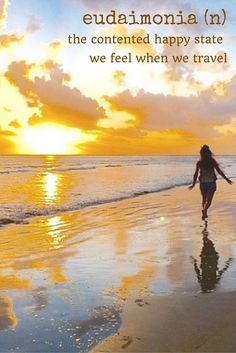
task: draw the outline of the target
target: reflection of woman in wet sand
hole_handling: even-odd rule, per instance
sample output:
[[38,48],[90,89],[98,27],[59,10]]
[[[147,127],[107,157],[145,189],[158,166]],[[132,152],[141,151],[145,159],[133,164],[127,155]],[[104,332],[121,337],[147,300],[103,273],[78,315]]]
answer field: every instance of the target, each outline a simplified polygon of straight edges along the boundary
[[219,282],[223,274],[228,268],[232,259],[231,257],[226,261],[224,267],[219,271],[218,266],[219,255],[215,248],[214,243],[208,238],[207,225],[206,221],[205,227],[203,231],[203,245],[202,250],[200,255],[201,261],[200,267],[198,267],[197,260],[191,257],[197,277],[199,284],[200,282],[201,288],[203,293],[214,290],[216,286]]
[[220,168],[217,162],[214,158],[209,146],[205,145],[200,149],[200,154],[201,158],[197,163],[195,172],[193,178],[193,182],[189,189],[191,190],[195,186],[198,176],[200,170],[200,178],[199,176],[201,195],[202,193],[202,219],[204,220],[208,217],[207,212],[211,204],[214,194],[216,190],[216,179],[217,179],[215,171],[217,171],[229,184],[233,183],[223,172]]

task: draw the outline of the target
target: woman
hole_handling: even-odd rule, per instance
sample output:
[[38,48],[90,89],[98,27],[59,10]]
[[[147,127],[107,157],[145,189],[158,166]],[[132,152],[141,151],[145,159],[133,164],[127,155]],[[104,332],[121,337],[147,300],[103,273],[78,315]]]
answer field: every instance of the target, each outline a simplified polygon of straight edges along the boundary
[[229,184],[233,183],[223,172],[220,168],[217,162],[214,158],[209,146],[205,145],[200,149],[200,159],[197,163],[195,172],[193,178],[193,182],[189,189],[193,189],[196,183],[198,176],[200,170],[200,175],[199,179],[200,183],[200,188],[202,196],[202,219],[204,220],[208,217],[207,212],[211,204],[214,194],[216,190],[216,179],[217,179],[215,171],[217,171]]

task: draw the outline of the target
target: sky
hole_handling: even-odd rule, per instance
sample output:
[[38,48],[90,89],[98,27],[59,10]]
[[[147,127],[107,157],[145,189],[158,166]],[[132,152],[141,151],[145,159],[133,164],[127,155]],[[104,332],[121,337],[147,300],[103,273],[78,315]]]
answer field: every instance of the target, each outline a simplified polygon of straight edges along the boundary
[[[177,154],[197,154],[200,147],[207,142],[217,154],[236,154],[236,38],[234,29],[236,20],[234,1],[219,0],[191,1],[132,0],[128,2],[101,0],[0,0],[0,154],[59,154],[114,155]],[[83,14],[108,14],[111,10],[128,15],[133,9],[137,15],[145,13],[176,14],[181,10],[186,16],[193,12],[198,20],[198,25],[84,25]],[[218,55],[227,52],[228,63],[205,63],[197,64],[192,62],[175,64],[170,60],[166,63],[141,64],[134,61],[130,63],[109,63],[111,52],[121,55],[131,54],[134,59],[136,55],[167,55],[169,59],[173,55]],[[111,45],[91,45],[90,38],[94,36],[146,36],[149,33],[151,40],[155,34],[159,36],[191,36],[190,44],[185,47],[149,44]],[[204,15],[206,8],[212,13],[218,13],[225,9],[227,15],[226,24],[205,26]],[[202,45],[194,44],[194,36],[223,36],[223,45],[206,44]],[[68,44],[68,36],[74,33],[79,36],[86,36],[88,44],[72,45]],[[88,55],[106,55],[108,59],[106,63],[92,64]]]

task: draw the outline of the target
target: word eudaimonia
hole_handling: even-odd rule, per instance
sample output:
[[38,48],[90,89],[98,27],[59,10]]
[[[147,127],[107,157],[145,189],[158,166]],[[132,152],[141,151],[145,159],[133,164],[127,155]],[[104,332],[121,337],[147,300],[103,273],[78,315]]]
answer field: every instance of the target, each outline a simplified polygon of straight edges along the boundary
[[122,13],[118,13],[114,10],[111,10],[108,14],[85,14],[83,17],[83,22],[88,25],[92,24],[101,25],[115,25],[119,24],[126,25],[162,25],[160,24],[169,25],[191,25],[198,24],[197,18],[195,14],[193,13],[188,14],[184,14],[181,10],[175,14],[171,13],[167,14],[162,14],[158,13],[152,14],[138,14],[133,10],[128,14]]

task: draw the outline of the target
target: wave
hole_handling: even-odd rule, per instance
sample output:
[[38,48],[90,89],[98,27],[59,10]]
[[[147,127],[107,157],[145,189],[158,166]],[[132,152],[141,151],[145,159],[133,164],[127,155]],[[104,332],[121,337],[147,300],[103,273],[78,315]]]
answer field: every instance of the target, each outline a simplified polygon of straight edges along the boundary
[[93,170],[98,168],[94,166],[89,166],[87,167],[74,167],[60,168],[52,170],[55,172],[59,172],[57,171],[62,172],[62,171],[65,172],[69,171],[84,170]]
[[28,224],[27,220],[25,219],[9,218],[0,218],[0,227],[2,227],[6,225],[13,224]]
[[[93,170],[98,168],[94,166],[91,167],[81,167],[55,168],[50,168],[45,170],[45,168],[41,168],[41,171],[39,167],[38,166],[39,172],[44,173],[48,173],[67,172],[74,171]],[[28,173],[32,173],[34,172],[33,168],[28,169],[24,168],[26,169],[19,169],[6,171],[0,172],[0,174],[13,174]]]
[[110,168],[122,167],[122,165],[116,165],[110,164],[112,165],[106,165],[103,167]]
[[94,170],[98,168],[114,168],[125,167],[135,165],[141,166],[145,165],[149,165],[149,163],[135,163],[133,164],[112,164],[92,166],[81,166],[61,167],[51,167],[47,169],[44,168],[46,167],[38,166],[27,166],[23,168],[11,169],[7,171],[4,171],[0,172],[0,174],[13,174],[26,173],[30,173],[35,172],[36,169],[41,172],[44,173],[53,172],[51,173],[64,172],[79,171]]
[[39,209],[31,210],[27,210],[19,212],[15,217],[6,217],[0,218],[0,227],[8,225],[13,223],[18,224],[26,224],[28,223],[27,219],[32,217],[45,216],[52,216],[56,214],[60,214],[62,213],[76,211],[89,207],[95,207],[103,204],[107,204],[138,197],[149,194],[156,193],[182,186],[189,185],[189,182],[185,181],[185,182],[176,183],[170,186],[155,188],[149,190],[145,190],[135,191],[122,195],[115,197],[101,199],[97,200],[87,201],[82,202],[71,205],[66,205],[63,207],[58,207]]

